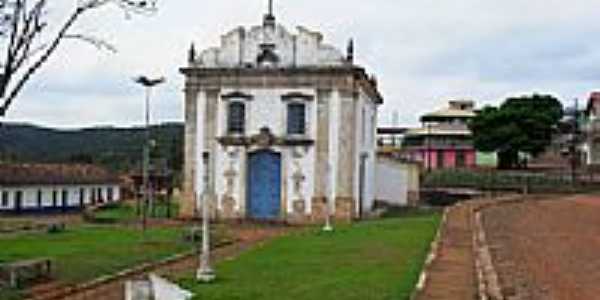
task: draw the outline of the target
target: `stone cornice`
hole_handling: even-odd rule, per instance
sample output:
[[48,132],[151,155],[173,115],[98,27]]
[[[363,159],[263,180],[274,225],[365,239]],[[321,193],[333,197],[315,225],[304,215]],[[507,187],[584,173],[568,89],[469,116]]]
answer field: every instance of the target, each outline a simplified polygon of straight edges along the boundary
[[260,133],[252,136],[241,136],[237,135],[217,137],[217,141],[224,146],[258,146],[262,148],[268,148],[272,146],[310,146],[314,144],[314,140],[302,137],[278,136],[273,135],[269,128],[265,127],[260,130]]
[[254,96],[238,91],[233,91],[235,92],[228,93],[221,96],[222,99],[227,100],[234,98],[241,99],[249,100],[253,100]]
[[[237,136],[223,136],[216,139],[221,145],[226,146],[251,146],[259,144],[253,137]],[[306,139],[287,137],[275,137],[269,146],[310,146],[315,144],[314,140],[310,139]]]
[[306,101],[313,101],[315,96],[298,92],[291,92],[293,93],[288,93],[281,96],[282,100],[282,101],[286,101],[300,99]]
[[186,87],[192,89],[200,89],[230,87],[287,87],[291,88],[312,87],[319,89],[335,89],[355,92],[359,89],[363,90],[376,104],[383,104],[383,99],[374,82],[361,67],[347,65],[336,67],[309,67],[287,68],[203,68],[193,67],[181,68],[180,72],[186,76]]

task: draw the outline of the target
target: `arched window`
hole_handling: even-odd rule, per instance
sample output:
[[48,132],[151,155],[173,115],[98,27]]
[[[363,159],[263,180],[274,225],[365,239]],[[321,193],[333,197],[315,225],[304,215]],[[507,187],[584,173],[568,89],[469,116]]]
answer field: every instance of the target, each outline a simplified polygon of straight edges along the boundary
[[304,103],[297,103],[289,103],[287,107],[287,130],[288,134],[295,135],[301,135],[305,134],[306,130],[306,107]]
[[245,130],[245,105],[241,102],[235,101],[229,103],[228,107],[227,130],[228,134],[244,134]]

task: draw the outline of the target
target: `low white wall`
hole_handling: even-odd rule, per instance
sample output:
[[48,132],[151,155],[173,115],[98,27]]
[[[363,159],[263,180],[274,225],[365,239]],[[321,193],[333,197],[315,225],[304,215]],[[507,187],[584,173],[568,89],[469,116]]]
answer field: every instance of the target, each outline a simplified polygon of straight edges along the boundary
[[378,200],[394,206],[405,206],[412,205],[411,200],[411,196],[413,202],[416,201],[415,197],[418,197],[419,183],[419,178],[418,167],[411,164],[405,164],[386,157],[378,157],[376,171],[376,195]]

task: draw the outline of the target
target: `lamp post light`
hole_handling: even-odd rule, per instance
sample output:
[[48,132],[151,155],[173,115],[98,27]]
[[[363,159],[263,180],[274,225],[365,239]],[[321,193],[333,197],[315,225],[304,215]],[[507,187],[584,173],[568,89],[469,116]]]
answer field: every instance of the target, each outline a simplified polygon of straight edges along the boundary
[[163,77],[155,79],[150,79],[145,76],[140,76],[133,78],[134,82],[144,86],[146,90],[145,105],[145,137],[143,151],[143,181],[142,185],[143,195],[142,221],[143,231],[145,231],[147,226],[147,214],[149,198],[149,176],[150,146],[151,146],[149,126],[150,120],[150,100],[152,88],[166,81],[167,80]]
[[197,197],[201,199],[202,203],[201,205],[202,213],[202,248],[200,256],[200,265],[197,271],[197,280],[204,283],[209,283],[215,280],[216,276],[214,271],[211,266],[210,259],[210,248],[209,211],[208,207],[210,198],[212,193],[209,192],[209,184],[210,176],[209,159],[208,155],[203,157],[204,165],[203,184],[204,188],[202,193],[197,193]]

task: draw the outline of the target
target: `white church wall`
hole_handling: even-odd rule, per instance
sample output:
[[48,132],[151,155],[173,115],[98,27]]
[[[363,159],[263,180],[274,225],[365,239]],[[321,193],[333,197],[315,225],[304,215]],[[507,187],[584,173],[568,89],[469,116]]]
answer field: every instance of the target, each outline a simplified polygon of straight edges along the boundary
[[[305,209],[304,213],[312,213],[311,200],[314,195],[314,180],[311,180],[314,176],[315,151],[313,146],[308,147],[291,147],[286,150],[286,158],[285,162],[287,186],[286,192],[287,206],[287,213],[294,213],[294,201],[303,200]],[[301,176],[304,178],[300,180]]]
[[[355,168],[354,190],[357,202],[361,199],[360,190],[360,172],[361,156],[364,156],[364,172],[365,170],[364,178],[365,182],[362,193],[362,204],[363,212],[367,212],[372,209],[376,196],[376,129],[377,107],[370,98],[364,91],[360,91],[358,99],[356,103],[357,107],[356,112],[356,121],[355,125],[356,131],[356,144],[357,154]],[[360,207],[357,204],[355,212],[359,212]]]
[[247,30],[242,27],[237,28],[222,36],[219,48],[211,48],[202,52],[196,63],[203,67],[212,68],[230,68],[242,65],[255,66],[263,44],[275,44],[274,52],[279,58],[278,66],[283,67],[299,66],[336,65],[343,65],[345,57],[338,49],[326,44],[322,44],[322,34],[299,26],[296,34],[289,33],[286,28],[278,24],[274,28],[261,26],[254,26]]
[[243,187],[245,183],[244,165],[246,164],[244,151],[245,153],[244,147],[219,147],[219,150],[216,155],[216,173],[217,175],[215,184],[216,193],[218,197],[218,209],[223,210],[223,199],[226,197],[232,197],[235,201],[234,208],[237,212],[241,210],[246,197]]

